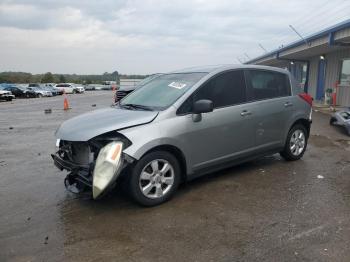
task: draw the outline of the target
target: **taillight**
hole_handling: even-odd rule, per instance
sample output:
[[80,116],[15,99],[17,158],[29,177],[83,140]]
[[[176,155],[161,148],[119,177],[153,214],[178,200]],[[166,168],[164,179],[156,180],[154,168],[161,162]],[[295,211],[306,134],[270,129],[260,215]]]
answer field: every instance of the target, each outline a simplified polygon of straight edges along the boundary
[[313,99],[309,94],[305,93],[301,93],[300,95],[299,93],[299,97],[300,97],[305,101],[311,106],[312,106],[313,100]]

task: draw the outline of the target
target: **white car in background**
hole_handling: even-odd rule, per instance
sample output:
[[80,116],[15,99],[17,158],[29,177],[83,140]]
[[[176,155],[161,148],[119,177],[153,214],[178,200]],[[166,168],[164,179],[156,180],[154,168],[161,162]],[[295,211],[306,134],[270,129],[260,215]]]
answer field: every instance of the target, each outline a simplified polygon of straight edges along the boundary
[[80,85],[76,85],[73,83],[60,83],[55,85],[55,88],[63,91],[68,94],[75,93],[83,93],[85,91],[84,87]]
[[74,87],[73,94],[75,90],[75,93],[84,93],[85,92],[85,88],[81,85],[78,85],[72,84]]

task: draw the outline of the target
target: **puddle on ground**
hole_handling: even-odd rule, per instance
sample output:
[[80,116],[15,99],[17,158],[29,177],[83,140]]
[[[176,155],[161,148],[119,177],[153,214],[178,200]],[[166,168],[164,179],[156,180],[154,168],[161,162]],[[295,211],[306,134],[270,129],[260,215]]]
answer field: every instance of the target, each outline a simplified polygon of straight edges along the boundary
[[350,151],[350,140],[342,139],[332,139],[326,136],[316,135],[311,135],[309,139],[309,140],[312,144],[314,146],[322,148],[329,147],[338,148],[340,147],[344,149],[345,150]]

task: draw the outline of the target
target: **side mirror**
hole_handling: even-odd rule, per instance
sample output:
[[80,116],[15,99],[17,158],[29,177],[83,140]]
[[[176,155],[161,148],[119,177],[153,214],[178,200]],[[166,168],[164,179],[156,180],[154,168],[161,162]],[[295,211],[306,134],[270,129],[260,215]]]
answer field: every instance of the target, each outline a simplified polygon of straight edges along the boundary
[[207,100],[203,99],[204,100],[199,100],[194,103],[193,108],[193,112],[194,114],[198,114],[212,112],[213,110],[213,102],[211,100]]

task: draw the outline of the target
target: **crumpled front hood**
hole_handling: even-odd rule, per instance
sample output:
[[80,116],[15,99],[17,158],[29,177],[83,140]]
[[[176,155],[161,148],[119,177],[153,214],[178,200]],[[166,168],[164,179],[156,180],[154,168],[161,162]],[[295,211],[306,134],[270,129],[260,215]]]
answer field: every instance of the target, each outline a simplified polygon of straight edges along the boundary
[[145,124],[153,121],[159,112],[151,111],[129,110],[117,108],[105,108],[86,113],[63,122],[56,132],[56,137],[63,140],[72,141],[87,141],[96,136],[112,131],[137,125]]

